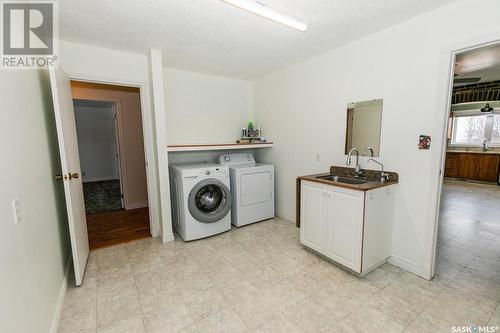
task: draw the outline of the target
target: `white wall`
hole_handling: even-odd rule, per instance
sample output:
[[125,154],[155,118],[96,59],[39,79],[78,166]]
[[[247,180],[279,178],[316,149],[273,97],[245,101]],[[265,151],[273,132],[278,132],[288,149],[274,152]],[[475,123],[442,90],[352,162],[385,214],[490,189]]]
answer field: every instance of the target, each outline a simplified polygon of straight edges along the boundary
[[[47,73],[29,70],[9,71],[2,70],[0,76],[0,99],[2,103],[2,110],[0,114],[0,150],[3,156],[0,166],[0,303],[0,332],[49,332],[54,317],[70,254],[65,205],[62,183],[55,181],[54,176],[61,173],[51,96]],[[15,197],[20,200],[22,220],[15,226],[11,202]]]
[[[496,0],[483,0],[479,6],[477,1],[468,0],[455,2],[296,65],[258,80],[255,84],[255,107],[256,117],[276,144],[273,149],[259,151],[258,155],[263,160],[276,164],[276,207],[283,216],[293,217],[295,209],[295,178],[300,175],[324,172],[331,165],[345,165],[344,146],[347,102],[384,98],[380,158],[388,170],[400,173],[399,189],[397,193],[393,239],[393,256],[398,264],[428,278],[431,257],[429,251],[431,244],[439,178],[441,140],[444,136],[444,123],[451,49],[466,42],[474,43],[477,38],[500,31],[500,2]],[[419,134],[430,134],[434,140],[431,150],[417,150]],[[316,152],[321,153],[321,162],[316,162],[314,158]],[[364,167],[377,168],[365,163]]]
[[159,170],[157,157],[156,140],[154,125],[155,116],[151,100],[150,72],[151,68],[148,56],[134,53],[120,51],[61,40],[59,44],[59,65],[74,79],[140,86],[141,90],[141,106],[143,121],[146,130],[144,131],[145,151],[147,167],[148,196],[150,211],[151,227],[153,236],[159,236],[162,232],[161,225],[160,202],[158,178]]
[[253,152],[257,149],[244,150],[238,149],[231,149],[227,150],[218,150],[204,151],[182,152],[169,152],[169,165],[175,164],[198,163],[219,163],[219,159],[220,155],[226,154],[247,153],[251,153],[256,154]]
[[119,178],[117,154],[118,150],[116,136],[116,127],[114,117],[114,110],[112,106],[97,107],[83,106],[74,106],[80,160],[83,182],[88,182],[120,179]]
[[246,126],[247,122],[253,119],[253,87],[252,82],[217,76],[164,67],[165,101],[167,128],[167,138],[169,144],[201,143],[216,143],[233,142],[241,136],[241,129]]

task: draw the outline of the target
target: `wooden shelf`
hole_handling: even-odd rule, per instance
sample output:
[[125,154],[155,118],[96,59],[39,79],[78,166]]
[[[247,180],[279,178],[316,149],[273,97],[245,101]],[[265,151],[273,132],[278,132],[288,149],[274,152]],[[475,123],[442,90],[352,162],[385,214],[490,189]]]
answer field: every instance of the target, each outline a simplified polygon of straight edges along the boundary
[[222,150],[252,149],[269,148],[273,147],[273,142],[266,142],[264,143],[251,143],[247,144],[231,143],[206,144],[189,144],[181,145],[183,144],[175,145],[167,145],[167,152],[182,152],[199,151]]

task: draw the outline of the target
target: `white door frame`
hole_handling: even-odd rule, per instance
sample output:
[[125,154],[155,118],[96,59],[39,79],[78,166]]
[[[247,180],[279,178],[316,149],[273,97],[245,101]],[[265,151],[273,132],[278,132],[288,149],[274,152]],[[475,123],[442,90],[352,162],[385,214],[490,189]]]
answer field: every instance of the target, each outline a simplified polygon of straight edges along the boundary
[[139,81],[128,81],[120,79],[100,77],[94,75],[78,74],[69,72],[68,75],[72,81],[76,81],[103,84],[134,87],[139,88],[140,92],[141,109],[142,127],[144,139],[144,145],[146,168],[148,201],[150,232],[153,237],[157,237],[161,235],[161,226],[158,191],[159,191],[157,177],[158,173],[156,161],[156,153],[153,120],[152,114],[153,110],[149,103],[149,98],[150,94],[147,83]]
[[500,32],[494,34],[488,35],[474,40],[470,40],[459,44],[456,44],[444,50],[442,65],[443,72],[442,79],[447,76],[446,85],[446,104],[438,114],[437,118],[438,124],[442,122],[444,125],[440,130],[440,136],[436,142],[441,145],[438,150],[440,158],[438,183],[434,184],[437,189],[435,200],[436,204],[435,209],[431,232],[430,242],[425,248],[427,252],[427,256],[430,267],[428,267],[429,279],[435,275],[436,271],[436,254],[438,230],[439,223],[440,205],[444,180],[444,174],[447,146],[447,137],[449,122],[449,113],[451,108],[455,61],[457,55],[469,51],[487,46],[498,44],[500,43]]

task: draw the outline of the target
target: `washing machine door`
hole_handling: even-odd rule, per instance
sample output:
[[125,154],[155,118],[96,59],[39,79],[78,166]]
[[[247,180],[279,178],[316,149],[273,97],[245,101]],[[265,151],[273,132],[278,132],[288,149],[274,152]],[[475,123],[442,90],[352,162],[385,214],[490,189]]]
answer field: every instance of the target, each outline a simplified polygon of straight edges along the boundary
[[188,207],[191,214],[195,219],[203,223],[214,223],[221,220],[227,215],[231,208],[231,199],[230,190],[220,181],[216,179],[205,179],[193,186],[188,198]]

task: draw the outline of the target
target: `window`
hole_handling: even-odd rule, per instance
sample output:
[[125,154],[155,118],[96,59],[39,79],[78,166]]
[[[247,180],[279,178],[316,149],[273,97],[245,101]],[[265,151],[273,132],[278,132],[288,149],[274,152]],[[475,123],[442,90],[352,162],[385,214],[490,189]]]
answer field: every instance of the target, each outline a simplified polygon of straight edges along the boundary
[[485,116],[465,116],[461,117],[454,117],[454,128],[453,143],[460,144],[474,144],[479,145],[483,143],[484,138],[485,120]]
[[491,144],[496,145],[500,145],[500,115],[497,114],[493,116],[493,123],[491,139]]
[[458,112],[453,114],[453,123],[451,139],[451,144],[454,145],[477,146],[482,146],[485,141],[487,145],[500,146],[500,114],[493,114],[469,113],[462,115]]

